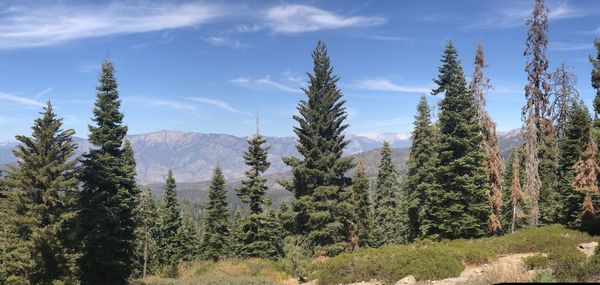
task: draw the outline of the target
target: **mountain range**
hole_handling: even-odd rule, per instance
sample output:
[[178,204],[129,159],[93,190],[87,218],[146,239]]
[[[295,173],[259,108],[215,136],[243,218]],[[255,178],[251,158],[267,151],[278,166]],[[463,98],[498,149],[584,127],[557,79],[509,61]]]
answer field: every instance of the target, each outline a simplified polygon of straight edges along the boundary
[[[220,165],[227,179],[238,179],[243,177],[246,169],[242,156],[247,147],[247,138],[224,134],[207,134],[191,132],[173,131],[159,131],[145,134],[130,135],[126,138],[130,140],[134,149],[137,166],[137,179],[140,184],[150,184],[163,182],[169,169],[173,169],[174,175],[178,182],[194,182],[205,181],[209,179],[215,166]],[[345,155],[353,155],[370,151],[381,147],[384,140],[388,141],[393,148],[406,148],[410,146],[410,133],[374,134],[364,135],[348,135],[350,143],[346,149]],[[270,147],[268,160],[271,162],[271,166],[266,174],[286,173],[290,169],[281,161],[282,156],[298,156],[295,146],[296,138],[291,137],[266,137],[267,143]],[[0,146],[0,164],[4,165],[17,161],[11,152],[18,143],[14,142],[2,142]],[[91,146],[87,140],[80,138],[73,138],[78,145],[77,156],[89,150]]]

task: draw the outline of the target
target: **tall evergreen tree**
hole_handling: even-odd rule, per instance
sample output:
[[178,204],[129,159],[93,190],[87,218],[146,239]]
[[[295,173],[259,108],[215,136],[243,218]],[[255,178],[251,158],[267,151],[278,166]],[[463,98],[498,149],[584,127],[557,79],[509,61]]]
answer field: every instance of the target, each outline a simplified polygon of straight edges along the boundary
[[182,219],[180,215],[181,209],[176,196],[177,190],[176,182],[173,176],[173,171],[169,169],[164,187],[164,195],[160,210],[160,234],[159,243],[161,250],[161,264],[176,266],[181,258],[182,251],[178,234],[180,228],[182,223]]
[[230,238],[229,222],[228,221],[229,215],[226,198],[225,180],[220,167],[216,167],[213,174],[209,188],[209,199],[206,205],[204,216],[204,230],[201,245],[202,253],[204,258],[216,261],[230,253],[231,249],[229,244]]
[[412,240],[420,236],[420,216],[421,208],[427,192],[431,189],[434,179],[433,172],[436,156],[435,146],[437,138],[431,119],[430,108],[427,103],[425,96],[422,96],[418,105],[414,123],[414,128],[412,134],[412,144],[407,164],[407,172],[403,182],[403,188],[407,198],[407,213],[409,221],[409,230],[408,239]]
[[488,181],[490,187],[489,194],[492,200],[492,207],[490,210],[489,229],[492,234],[500,231],[501,227],[500,219],[502,208],[502,191],[501,187],[502,179],[502,173],[504,170],[504,164],[500,156],[500,152],[496,132],[496,125],[487,112],[485,108],[485,97],[487,90],[491,87],[489,79],[485,77],[483,69],[488,66],[485,60],[482,44],[480,44],[477,49],[474,64],[475,68],[470,85],[470,88],[474,95],[477,108],[477,116],[483,136],[482,147],[485,154],[484,164]]
[[192,218],[191,214],[184,212],[182,216],[182,222],[180,227],[178,233],[180,252],[181,252],[180,257],[182,261],[192,261],[198,256],[199,252],[200,237],[199,236],[196,222]]
[[137,225],[135,235],[136,233],[136,241],[135,250],[136,256],[135,275],[145,278],[149,274],[153,273],[159,262],[158,257],[159,250],[158,242],[159,238],[158,219],[158,213],[157,204],[153,195],[147,187],[145,190],[141,192],[140,201],[136,214]]
[[580,160],[575,165],[575,177],[572,185],[576,191],[582,191],[584,198],[582,202],[580,218],[582,229],[597,235],[600,231],[600,219],[596,216],[596,212],[592,196],[598,197],[600,193],[600,189],[597,178],[600,172],[600,167],[598,161],[598,147],[593,139],[590,139],[589,143]]
[[354,208],[355,222],[359,247],[366,247],[371,245],[373,237],[372,233],[373,225],[373,217],[372,208],[369,191],[370,187],[370,183],[365,171],[364,165],[359,161],[355,169],[355,175],[353,179],[352,192],[352,196]]
[[82,161],[82,171],[80,177],[82,188],[79,198],[79,231],[83,246],[80,262],[81,284],[126,284],[132,271],[134,255],[134,232],[135,226],[134,213],[137,200],[135,182],[132,177],[135,173],[131,171],[131,151],[124,152],[121,148],[128,128],[122,123],[123,115],[119,110],[120,102],[113,65],[106,59],[102,65],[94,110],[94,125],[89,126],[89,140],[93,147],[84,157]]
[[18,161],[16,165],[11,168],[7,181],[11,188],[23,190],[23,205],[26,209],[25,215],[36,223],[28,226],[27,236],[21,236],[32,244],[31,252],[32,260],[36,265],[28,273],[28,280],[33,284],[52,284],[56,282],[72,282],[76,277],[76,250],[71,238],[69,228],[73,222],[77,193],[76,162],[73,158],[77,145],[71,141],[75,130],[62,130],[62,119],[57,117],[53,110],[52,106],[49,102],[41,113],[42,117],[35,120],[31,137],[19,135],[15,137],[20,143],[13,152]]
[[238,197],[245,203],[249,204],[250,210],[252,214],[260,214],[263,210],[265,202],[266,180],[262,175],[270,167],[270,163],[267,161],[267,157],[269,148],[262,145],[266,143],[266,139],[259,133],[257,128],[257,133],[247,140],[249,146],[244,155],[245,164],[250,168],[246,173],[246,179],[242,181],[242,186],[236,190]]
[[32,284],[29,278],[30,273],[35,270],[36,264],[32,255],[32,250],[34,247],[32,240],[27,238],[30,233],[30,228],[38,223],[28,214],[23,192],[18,189],[8,189],[1,180],[0,182],[0,222],[0,284],[15,285],[28,285]]
[[237,189],[237,193],[241,200],[249,205],[250,209],[250,214],[248,218],[244,218],[236,224],[239,229],[239,233],[236,238],[239,244],[238,255],[245,257],[275,258],[280,256],[282,252],[282,230],[281,225],[277,219],[268,214],[265,210],[270,201],[264,197],[267,189],[266,179],[261,176],[268,168],[271,164],[267,161],[268,147],[262,147],[266,141],[259,132],[257,126],[257,131],[255,135],[248,139],[249,148],[244,154],[245,164],[251,168],[246,173],[246,180],[242,181],[242,187]]
[[517,228],[522,226],[525,222],[524,219],[526,217],[523,208],[524,201],[523,200],[523,194],[521,186],[521,181],[523,180],[522,161],[522,148],[516,148],[512,150],[510,160],[508,161],[507,168],[504,174],[504,183],[503,187],[505,190],[503,197],[503,204],[507,206],[503,208],[503,219],[504,229],[508,232],[513,233]]
[[558,196],[556,200],[561,202],[557,204],[556,215],[556,220],[571,227],[580,227],[580,215],[581,203],[583,200],[583,194],[579,191],[575,191],[573,185],[576,173],[575,172],[574,166],[582,155],[587,146],[590,136],[590,131],[591,119],[588,110],[581,101],[572,105],[571,110],[565,128],[565,134],[560,144],[561,148],[560,153],[560,184],[558,190]]
[[[539,176],[553,173],[540,172],[540,145],[544,143],[548,134],[554,134],[549,118],[551,111],[549,104],[549,92],[550,86],[548,82],[550,77],[547,72],[548,61],[545,55],[548,41],[546,35],[548,24],[548,10],[545,6],[543,0],[537,0],[534,9],[527,22],[528,32],[524,54],[528,59],[525,69],[528,75],[528,83],[525,87],[525,96],[527,101],[522,111],[524,120],[525,152],[525,179],[524,192],[531,209],[529,214],[531,225],[538,225],[540,217],[540,190],[544,179]],[[545,142],[550,147],[551,142]]]
[[599,118],[600,110],[600,37],[594,41],[594,45],[596,49],[596,54],[595,58],[589,55],[589,59],[592,64],[591,82],[594,89],[596,89],[596,95],[593,102],[593,107],[595,115],[594,118],[594,129],[599,131],[595,134],[597,142],[600,138],[600,116]]
[[407,242],[408,234],[408,219],[406,209],[406,197],[401,191],[398,174],[392,161],[390,145],[385,141],[381,151],[381,160],[378,170],[374,201],[374,223],[375,221],[373,246],[380,246],[388,244],[401,244]]
[[349,232],[350,228],[348,216],[343,200],[347,193],[351,180],[346,174],[353,166],[352,157],[343,157],[343,151],[349,142],[342,133],[349,126],[344,123],[347,117],[341,92],[337,87],[338,76],[334,76],[325,44],[319,42],[312,54],[314,65],[313,73],[309,75],[309,85],[304,91],[309,100],[301,100],[297,109],[300,114],[293,117],[300,125],[293,129],[299,141],[296,147],[302,158],[292,157],[285,157],[283,162],[292,167],[293,180],[283,184],[290,191],[294,193],[293,209],[296,213],[295,224],[296,233],[306,237],[306,247],[310,249],[313,255],[336,255],[349,247]]
[[485,169],[483,165],[485,157],[481,145],[483,138],[480,125],[476,123],[477,115],[477,109],[473,95],[467,87],[465,77],[454,47],[450,41],[446,48],[440,69],[440,74],[436,82],[438,86],[434,93],[445,92],[445,96],[440,105],[441,111],[439,115],[439,144],[437,148],[439,156],[434,169],[437,184],[429,191],[423,204],[423,218],[421,224],[421,230],[424,236],[434,235],[441,238],[462,238],[483,236],[488,231],[490,210],[492,207]]

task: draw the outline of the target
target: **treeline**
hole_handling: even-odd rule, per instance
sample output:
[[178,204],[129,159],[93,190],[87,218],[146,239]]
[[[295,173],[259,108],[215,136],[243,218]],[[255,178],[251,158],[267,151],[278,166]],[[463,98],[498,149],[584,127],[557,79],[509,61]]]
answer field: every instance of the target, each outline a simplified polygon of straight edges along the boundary
[[458,53],[451,41],[446,46],[431,95],[442,96],[435,119],[424,95],[418,104],[406,174],[401,180],[393,163],[389,144],[384,144],[377,176],[372,184],[361,162],[342,155],[349,142],[343,134],[348,125],[345,103],[324,44],[319,42],[312,54],[314,66],[295,115],[298,157],[284,157],[284,162],[291,167],[293,179],[278,182],[295,196],[275,210],[266,194],[267,184],[263,175],[270,165],[267,159],[269,148],[259,131],[248,139],[248,148],[243,157],[248,169],[241,186],[234,191],[247,208],[248,215],[229,211],[224,177],[220,167],[215,168],[202,214],[202,224],[198,225],[177,199],[177,187],[172,171],[168,173],[161,201],[157,201],[148,189],[141,190],[135,183],[135,162],[131,145],[124,138],[128,130],[123,122],[113,65],[107,59],[102,65],[89,138],[94,147],[80,158],[74,158],[73,130],[62,130],[62,122],[49,103],[34,124],[31,136],[16,136],[21,143],[13,152],[19,161],[2,175],[0,197],[0,284],[127,284],[128,280],[154,274],[173,277],[186,262],[198,259],[217,260],[229,257],[283,259],[302,277],[302,261],[307,257],[333,256],[362,248],[405,243],[420,239],[474,238],[511,232],[518,228],[556,223],[597,233],[600,229],[595,207],[599,204],[600,76],[600,40],[595,40],[596,56],[590,58],[593,68],[592,85],[596,90],[593,118],[575,90],[576,77],[564,63],[553,73],[546,58],[548,11],[542,0],[536,0],[536,6],[527,23],[529,28],[525,52],[528,83],[525,87],[526,104],[522,111],[524,144],[513,151],[510,161],[501,160],[494,122],[487,113],[485,96],[491,85],[484,72],[487,65],[482,44],[477,49],[471,81],[467,81]]

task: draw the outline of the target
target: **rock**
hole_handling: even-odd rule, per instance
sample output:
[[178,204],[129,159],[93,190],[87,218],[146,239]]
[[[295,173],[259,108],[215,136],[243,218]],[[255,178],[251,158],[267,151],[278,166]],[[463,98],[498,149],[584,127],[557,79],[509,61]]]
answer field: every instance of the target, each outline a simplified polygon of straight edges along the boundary
[[587,257],[589,257],[593,255],[597,246],[598,246],[598,242],[591,242],[587,243],[580,243],[578,249],[585,254],[586,254]]
[[409,275],[398,281],[395,285],[411,285],[416,284],[416,278],[414,276],[410,275]]

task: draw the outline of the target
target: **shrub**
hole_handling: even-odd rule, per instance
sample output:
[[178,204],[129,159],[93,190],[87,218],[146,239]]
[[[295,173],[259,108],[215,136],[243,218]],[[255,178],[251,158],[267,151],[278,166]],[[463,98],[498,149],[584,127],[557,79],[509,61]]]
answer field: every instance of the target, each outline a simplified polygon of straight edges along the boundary
[[320,284],[332,284],[349,283],[375,279],[388,283],[392,283],[403,278],[408,275],[412,275],[419,280],[435,280],[459,276],[464,268],[463,264],[456,258],[448,254],[436,249],[416,249],[405,246],[388,246],[378,249],[366,249],[354,254],[342,254],[324,261],[319,267],[317,278]]
[[586,280],[588,278],[585,263],[586,259],[585,255],[573,247],[557,247],[552,249],[548,256],[550,267],[554,270],[554,275],[558,281],[565,282],[573,282]]
[[527,270],[533,270],[544,269],[548,268],[549,264],[549,258],[540,254],[536,254],[538,255],[535,255],[523,258],[524,265]]
[[552,275],[551,273],[545,270],[540,270],[542,271],[536,271],[532,277],[531,276],[530,282],[535,283],[556,283],[557,281]]

